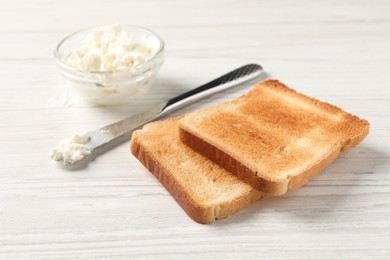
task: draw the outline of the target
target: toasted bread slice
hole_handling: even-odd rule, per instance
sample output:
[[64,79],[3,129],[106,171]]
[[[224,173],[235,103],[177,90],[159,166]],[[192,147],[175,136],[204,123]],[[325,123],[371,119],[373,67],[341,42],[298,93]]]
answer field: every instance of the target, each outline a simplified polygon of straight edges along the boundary
[[249,92],[235,100],[223,103],[219,105],[194,112],[184,117],[179,123],[181,140],[186,144],[244,180],[255,188],[268,194],[277,195],[284,194],[288,188],[297,188],[305,184],[338,156],[340,152],[357,145],[369,132],[369,123],[334,106],[303,95],[274,80],[269,80],[259,84]]
[[178,135],[178,118],[173,118],[163,121],[158,121],[145,125],[142,130],[133,131],[131,142],[131,152],[163,185],[170,193],[189,216],[194,220],[200,223],[208,223],[218,219],[224,218],[234,213],[247,206],[257,199],[261,198],[262,193],[256,190],[232,174],[191,149],[181,142]]

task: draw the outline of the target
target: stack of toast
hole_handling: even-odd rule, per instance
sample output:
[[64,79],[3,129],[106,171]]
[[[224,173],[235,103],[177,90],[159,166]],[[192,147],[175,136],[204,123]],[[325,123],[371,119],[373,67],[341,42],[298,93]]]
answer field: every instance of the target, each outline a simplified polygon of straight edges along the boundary
[[200,223],[207,223],[229,216],[266,195],[283,195],[289,188],[294,189],[301,187],[328,165],[343,151],[355,146],[362,141],[369,131],[369,123],[336,107],[301,94],[274,80],[267,80],[259,84],[246,94],[234,100],[196,111],[185,116],[149,123],[140,130],[133,132],[131,142],[131,152],[165,187],[190,217]]

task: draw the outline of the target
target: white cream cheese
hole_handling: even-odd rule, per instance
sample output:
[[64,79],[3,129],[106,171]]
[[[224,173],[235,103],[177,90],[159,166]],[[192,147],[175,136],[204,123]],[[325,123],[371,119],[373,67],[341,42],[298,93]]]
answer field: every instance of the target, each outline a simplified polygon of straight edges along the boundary
[[135,100],[137,96],[149,89],[153,83],[164,59],[163,51],[164,49],[164,43],[157,35],[150,31],[140,27],[113,25],[100,27],[84,34],[82,30],[79,35],[75,34],[68,56],[65,60],[66,64],[72,69],[63,68],[63,73],[74,88],[85,100],[96,105],[114,105],[126,103]]
[[88,141],[90,137],[87,132],[82,134],[77,134],[71,137],[65,139],[60,142],[56,147],[52,148],[49,155],[52,160],[59,162],[74,162],[82,159],[87,155],[91,153],[91,150],[86,147],[85,145]]
[[96,29],[89,34],[82,42],[80,47],[74,50],[69,58],[68,63],[71,67],[83,70],[96,71],[114,71],[136,66],[145,62],[155,55],[159,46],[156,45],[156,41],[147,36],[139,37],[130,34],[119,25],[113,25],[111,26],[103,26]]

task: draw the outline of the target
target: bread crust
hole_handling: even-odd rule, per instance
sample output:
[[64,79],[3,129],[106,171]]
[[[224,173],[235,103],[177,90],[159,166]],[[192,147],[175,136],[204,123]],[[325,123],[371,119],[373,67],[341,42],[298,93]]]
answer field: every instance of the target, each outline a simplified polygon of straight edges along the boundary
[[[197,136],[196,131],[192,131],[191,124],[196,118],[202,118],[202,112],[209,113],[219,113],[220,109],[211,110],[208,108],[195,112],[197,116],[188,115],[179,123],[179,135],[182,142],[234,174],[255,188],[268,194],[277,195],[284,194],[289,188],[294,189],[301,187],[320,172],[335,159],[336,159],[340,152],[355,146],[362,141],[369,131],[369,123],[353,115],[347,113],[337,107],[304,95],[291,89],[279,82],[274,80],[269,80],[259,84],[253,89],[246,94],[235,100],[226,102],[217,107],[222,109],[230,104],[235,104],[249,97],[252,98],[257,95],[265,88],[271,93],[281,99],[288,97],[297,99],[302,101],[303,105],[313,107],[313,110],[324,113],[331,118],[343,117],[343,123],[338,125],[336,130],[332,128],[331,131],[341,131],[343,132],[342,138],[330,147],[325,156],[312,163],[298,174],[281,178],[275,178],[273,179],[265,174],[253,171],[244,163],[216,146],[209,141],[210,139]],[[207,130],[207,124],[200,119],[198,123]],[[230,122],[222,116],[221,119],[225,122]],[[223,133],[224,138],[230,135],[227,133]],[[275,112],[279,108],[273,108]],[[215,124],[212,120],[210,124]],[[235,145],[238,139],[235,139]],[[221,131],[217,128],[216,131]]]

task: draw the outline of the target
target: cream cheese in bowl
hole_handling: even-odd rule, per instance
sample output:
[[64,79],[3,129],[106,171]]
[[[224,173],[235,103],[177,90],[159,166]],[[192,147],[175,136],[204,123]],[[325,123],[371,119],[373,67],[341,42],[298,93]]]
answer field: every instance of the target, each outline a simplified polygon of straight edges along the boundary
[[62,72],[72,85],[84,99],[94,104],[101,105],[112,105],[126,103],[136,98],[141,93],[149,88],[152,84],[163,62],[164,43],[161,38],[154,33],[144,28],[132,26],[128,26],[112,25],[113,26],[105,26],[94,29],[88,29],[73,34],[63,40],[58,46],[55,52],[55,56]]

